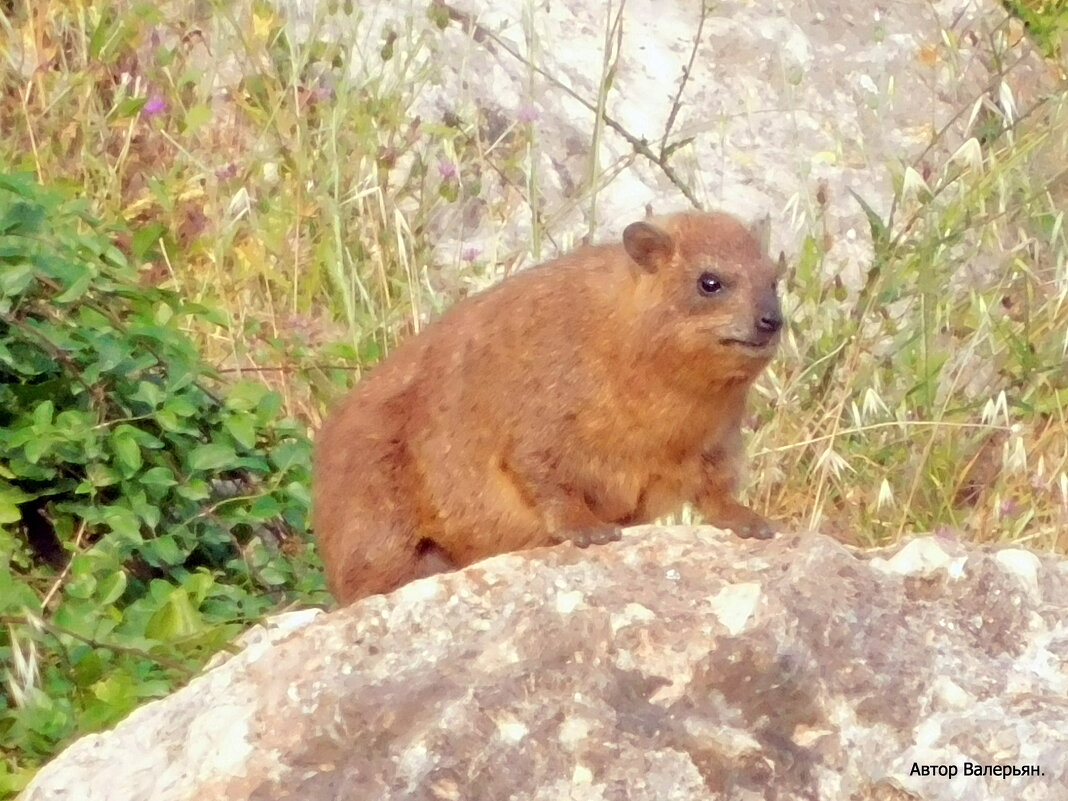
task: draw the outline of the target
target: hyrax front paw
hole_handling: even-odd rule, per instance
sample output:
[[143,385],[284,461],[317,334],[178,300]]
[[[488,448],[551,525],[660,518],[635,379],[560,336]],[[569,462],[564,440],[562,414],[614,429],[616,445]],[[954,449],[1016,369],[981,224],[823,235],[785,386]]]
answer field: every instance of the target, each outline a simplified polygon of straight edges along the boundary
[[621,530],[619,526],[613,525],[599,525],[575,531],[565,532],[560,532],[554,535],[554,539],[559,543],[570,541],[580,548],[585,548],[591,545],[602,545],[610,542],[617,541],[621,538]]
[[743,506],[738,506],[730,515],[717,519],[712,520],[713,524],[721,528],[730,530],[737,536],[741,538],[770,539],[778,529],[775,524],[749,509]]
[[755,516],[753,521],[740,524],[730,527],[733,532],[741,538],[769,539],[775,534],[776,529],[773,523],[759,516]]

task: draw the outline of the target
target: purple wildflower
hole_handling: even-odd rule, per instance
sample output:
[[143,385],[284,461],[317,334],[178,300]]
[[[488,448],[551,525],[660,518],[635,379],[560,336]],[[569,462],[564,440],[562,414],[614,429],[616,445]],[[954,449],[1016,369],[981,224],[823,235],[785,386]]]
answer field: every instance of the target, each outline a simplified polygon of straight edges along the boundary
[[531,105],[524,105],[518,109],[517,118],[521,123],[532,123],[540,117],[540,113],[537,108]]
[[442,159],[438,163],[438,171],[442,178],[449,179],[456,178],[458,171],[457,165],[453,161]]
[[461,256],[462,260],[468,262],[472,262],[479,256],[481,252],[480,248],[473,246],[467,246],[462,249]]
[[1002,500],[999,506],[999,515],[1002,517],[1010,517],[1015,515],[1018,511],[1019,507],[1016,501],[1010,498],[1007,498]]
[[954,541],[957,539],[956,532],[949,525],[941,524],[935,527],[934,532],[935,536],[946,541]]
[[149,117],[153,116],[163,111],[165,107],[165,103],[162,97],[157,94],[151,94],[142,108],[142,114]]
[[332,100],[334,93],[332,88],[328,86],[320,84],[312,88],[308,95],[308,101],[313,104]]

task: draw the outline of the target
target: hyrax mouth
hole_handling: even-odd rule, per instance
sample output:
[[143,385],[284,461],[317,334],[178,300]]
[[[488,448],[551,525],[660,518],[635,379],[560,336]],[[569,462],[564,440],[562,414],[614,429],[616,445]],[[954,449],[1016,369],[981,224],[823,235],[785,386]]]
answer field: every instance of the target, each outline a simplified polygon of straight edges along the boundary
[[776,338],[772,337],[765,340],[750,340],[734,338],[724,338],[720,340],[721,344],[731,347],[737,347],[744,350],[764,351],[773,349],[777,342]]

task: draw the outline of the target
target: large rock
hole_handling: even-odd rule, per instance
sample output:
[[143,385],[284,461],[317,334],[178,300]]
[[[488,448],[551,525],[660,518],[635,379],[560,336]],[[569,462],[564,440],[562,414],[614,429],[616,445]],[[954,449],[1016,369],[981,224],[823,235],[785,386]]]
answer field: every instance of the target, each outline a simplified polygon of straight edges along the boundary
[[[295,631],[267,631],[238,654],[168,698],[146,705],[109,733],[83,738],[43,769],[24,795],[25,800],[324,799],[487,799],[671,799],[857,799],[1064,799],[1068,774],[1068,565],[1024,550],[971,547],[935,538],[917,539],[892,552],[856,553],[821,535],[785,536],[768,542],[742,541],[710,528],[629,531],[621,543],[581,551],[569,546],[497,557],[458,573],[429,579],[318,618]],[[987,770],[987,776],[965,776],[966,765]]]
[[[526,250],[532,241],[531,220],[537,216],[561,248],[593,225],[604,238],[620,232],[649,202],[658,213],[697,204],[729,210],[745,218],[773,216],[773,245],[795,253],[801,234],[813,234],[827,250],[825,265],[854,287],[870,259],[868,224],[852,190],[885,217],[894,197],[891,175],[916,164],[910,187],[927,174],[932,179],[986,117],[1014,120],[1052,83],[1051,75],[997,0],[905,0],[874,4],[827,0],[793,3],[777,0],[632,0],[613,4],[574,0],[410,0],[361,4],[355,14],[328,0],[275,0],[291,14],[298,37],[336,38],[350,47],[347,65],[358,78],[412,96],[412,111],[428,122],[482,120],[483,148],[493,153],[517,151],[530,180],[483,168],[480,196],[442,209],[437,225],[443,263],[470,245],[488,256]],[[453,21],[441,32],[426,14],[431,5]],[[591,162],[599,166],[597,203],[591,199]],[[384,65],[380,53],[392,34],[394,58]],[[602,89],[606,124],[594,132]],[[520,133],[529,122],[534,136],[528,152]]]

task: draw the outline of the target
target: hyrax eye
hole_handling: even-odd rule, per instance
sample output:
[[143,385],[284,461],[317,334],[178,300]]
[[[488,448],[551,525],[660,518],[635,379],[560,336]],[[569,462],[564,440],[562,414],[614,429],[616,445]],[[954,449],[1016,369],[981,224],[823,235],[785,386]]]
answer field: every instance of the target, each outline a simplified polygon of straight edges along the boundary
[[724,288],[723,283],[713,274],[709,272],[703,272],[699,278],[698,285],[700,292],[705,295],[713,295],[721,292]]

